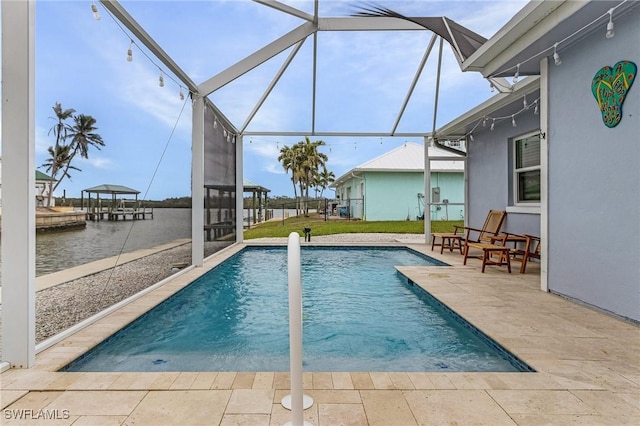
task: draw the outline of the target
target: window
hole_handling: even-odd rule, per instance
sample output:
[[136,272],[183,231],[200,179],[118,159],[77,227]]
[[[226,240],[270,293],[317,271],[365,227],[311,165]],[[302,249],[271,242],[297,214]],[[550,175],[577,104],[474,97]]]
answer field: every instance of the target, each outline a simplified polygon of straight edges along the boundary
[[514,196],[515,204],[540,204],[540,133],[536,132],[515,139],[514,160]]

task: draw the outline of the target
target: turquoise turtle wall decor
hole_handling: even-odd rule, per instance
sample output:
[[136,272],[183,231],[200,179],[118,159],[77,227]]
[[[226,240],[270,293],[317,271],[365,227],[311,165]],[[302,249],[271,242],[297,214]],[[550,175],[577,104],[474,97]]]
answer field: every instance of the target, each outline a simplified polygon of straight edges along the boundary
[[630,61],[620,61],[612,67],[606,66],[600,69],[595,75],[592,81],[591,88],[601,113],[603,122],[607,127],[612,128],[618,125],[622,117],[622,106],[628,92],[632,85],[636,75],[637,69],[636,64]]

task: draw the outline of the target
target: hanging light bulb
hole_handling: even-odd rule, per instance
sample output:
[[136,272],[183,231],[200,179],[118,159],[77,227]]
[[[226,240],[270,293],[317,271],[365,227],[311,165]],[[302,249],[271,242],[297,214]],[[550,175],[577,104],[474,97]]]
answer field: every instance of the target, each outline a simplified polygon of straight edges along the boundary
[[218,125],[217,117],[214,116],[214,125],[213,123],[214,129],[217,129]]
[[524,109],[528,109],[529,106],[526,98],[526,95],[524,95],[523,98],[523,107]]
[[225,128],[223,131],[223,137],[226,138],[227,136],[227,132]]
[[95,20],[100,20],[101,18],[97,6],[94,2],[92,2],[91,7]]
[[614,28],[614,24],[612,18],[613,13],[614,9],[612,8],[613,9],[609,9],[608,14],[609,12],[609,21],[606,28],[607,29],[606,34],[606,38],[613,38],[615,34]]
[[556,66],[561,65],[562,61],[558,53],[557,54],[557,49],[558,43],[555,43],[554,46],[554,51],[553,56],[555,64]]
[[127,51],[127,60],[128,62],[132,62],[133,58],[132,51],[133,40],[132,42],[132,39],[129,47]]
[[515,84],[517,83],[519,78],[520,65],[519,62],[516,66],[516,71],[513,78],[513,84]]
[[164,80],[162,72],[161,71],[159,78],[159,87],[164,87]]
[[182,90],[182,88],[180,88],[180,90],[179,94],[180,100],[184,100],[185,96]]
[[538,100],[536,100],[535,103],[534,114],[537,115],[538,115],[539,111]]
[[469,135],[469,140],[473,142],[475,140],[473,135],[471,132]]
[[227,142],[231,142],[231,136],[229,133],[227,136]]
[[512,120],[511,120],[513,128],[514,127],[516,127],[515,114],[511,116]]
[[490,130],[493,131],[495,126],[495,118],[494,120],[493,118],[492,123],[490,127]]
[[485,116],[482,121],[482,126],[485,127],[486,127],[487,119]]

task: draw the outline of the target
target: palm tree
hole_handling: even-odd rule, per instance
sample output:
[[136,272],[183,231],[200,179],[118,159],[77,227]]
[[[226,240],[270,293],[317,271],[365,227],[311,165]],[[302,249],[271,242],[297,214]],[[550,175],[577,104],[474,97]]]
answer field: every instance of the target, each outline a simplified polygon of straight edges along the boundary
[[57,175],[59,171],[65,164],[60,162],[60,158],[59,154],[61,154],[60,148],[68,136],[68,134],[70,127],[66,122],[66,120],[72,117],[76,110],[72,109],[63,109],[60,103],[56,102],[52,108],[55,114],[56,124],[50,129],[49,134],[53,133],[56,139],[54,147],[49,147],[48,151],[52,157],[44,164],[40,167],[47,165],[47,171],[50,172],[51,179],[49,183],[48,206],[50,206],[53,193],[55,189],[54,184],[57,180]]
[[305,216],[308,216],[308,209],[309,189],[313,184],[314,176],[322,166],[324,168],[328,158],[326,154],[320,152],[318,148],[326,144],[322,141],[312,141],[306,136],[304,141],[298,142],[297,146],[299,147],[300,159],[301,183],[301,192],[304,187],[304,212]]
[[335,180],[335,176],[333,172],[328,170],[325,166],[323,169],[317,176],[317,186],[321,188],[320,197],[324,196],[323,195],[323,191],[331,185]]
[[50,156],[40,167],[44,167],[48,173],[52,170],[60,170],[64,167],[62,178],[67,177],[72,178],[68,171],[70,169],[81,171],[79,168],[68,165],[71,157],[70,149],[70,145],[58,145],[54,147],[51,146],[47,149]]
[[70,145],[58,144],[57,145],[48,147],[48,151],[50,156],[40,167],[44,167],[47,173],[51,173],[51,178],[49,182],[49,192],[47,196],[48,200],[47,206],[50,207],[51,203],[52,194],[57,186],[57,182],[54,187],[54,183],[57,179],[59,181],[56,176],[59,171],[63,169],[61,180],[65,177],[72,178],[69,173],[69,169],[80,171],[80,169],[69,165],[70,158],[71,158]]
[[57,182],[53,188],[54,192],[65,176],[69,178],[68,171],[71,168],[78,169],[71,166],[71,162],[78,153],[83,158],[87,159],[89,148],[92,146],[98,149],[105,145],[101,136],[94,132],[97,130],[96,123],[96,119],[89,115],[80,114],[73,117],[74,121],[74,125],[68,128],[67,138],[71,139],[69,146],[69,155],[68,160],[64,166],[63,176]]
[[[296,158],[296,153],[293,147],[289,147],[285,145],[280,150],[280,155],[278,156],[278,160],[283,166],[286,174],[290,170],[292,173],[291,179],[294,191],[294,199],[298,200],[297,199],[297,191],[296,184],[298,181],[298,170]],[[298,213],[298,206],[296,201],[296,216]]]

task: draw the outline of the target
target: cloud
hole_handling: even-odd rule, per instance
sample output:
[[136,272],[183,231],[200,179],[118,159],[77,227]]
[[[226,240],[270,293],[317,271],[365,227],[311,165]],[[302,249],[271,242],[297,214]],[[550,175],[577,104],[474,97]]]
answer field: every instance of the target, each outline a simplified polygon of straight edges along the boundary
[[84,164],[88,165],[94,168],[106,170],[114,169],[114,164],[112,160],[108,158],[104,157],[98,157],[90,154],[89,158],[87,159],[80,157],[77,158],[78,166],[82,170]]

